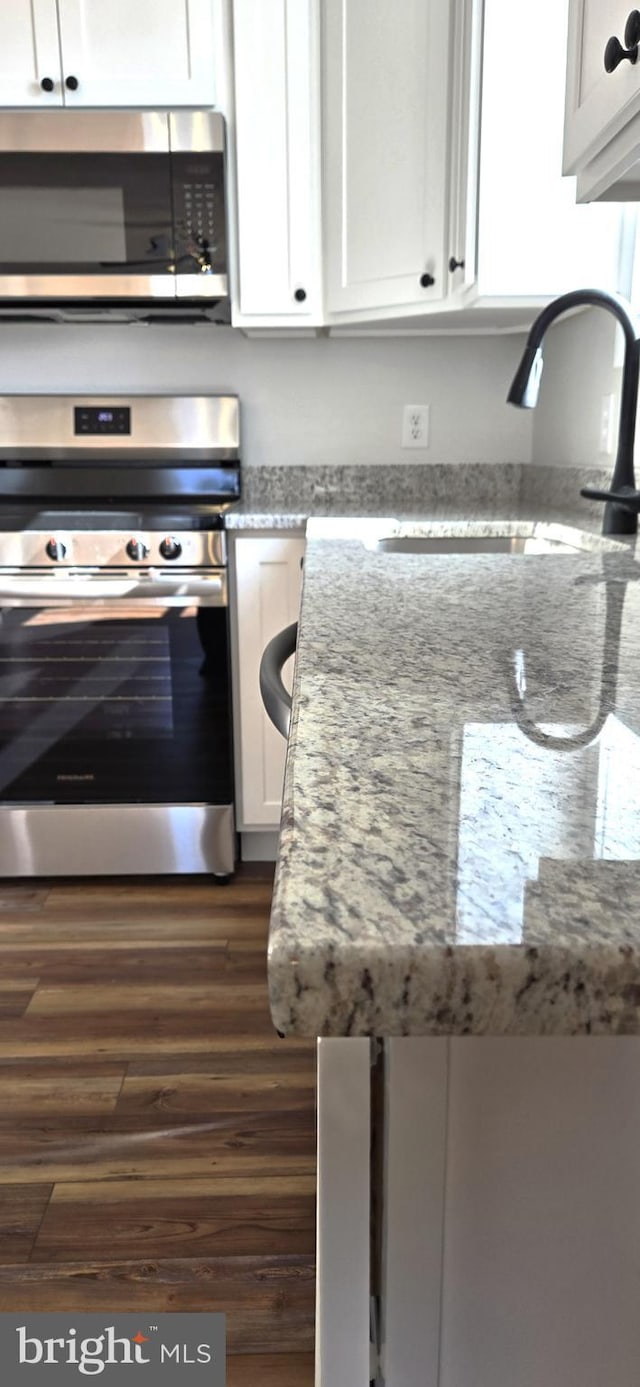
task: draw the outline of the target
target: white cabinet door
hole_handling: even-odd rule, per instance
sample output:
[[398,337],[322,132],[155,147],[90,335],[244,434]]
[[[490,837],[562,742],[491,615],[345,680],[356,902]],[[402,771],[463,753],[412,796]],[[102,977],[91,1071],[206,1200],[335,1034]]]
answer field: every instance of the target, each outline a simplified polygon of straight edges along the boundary
[[613,72],[607,74],[604,64],[604,53],[609,37],[616,36],[623,46],[626,21],[634,6],[627,0],[571,0],[567,60],[567,81],[564,150],[564,171],[569,174],[579,171],[640,109],[640,64],[623,60]]
[[[58,106],[62,105],[61,68],[57,21],[56,0],[13,0],[2,8],[2,42],[0,46],[0,102],[3,107],[35,107]],[[53,84],[51,90],[45,90],[49,83]]]
[[321,321],[319,195],[320,173],[319,124],[319,0],[233,0],[236,160],[239,303],[234,309],[233,325],[284,325],[287,321],[311,324]]
[[[270,722],[263,708],[259,686],[259,667],[262,653],[269,640],[279,631],[298,618],[302,577],[304,538],[244,536],[236,538],[233,548],[236,602],[237,674],[236,712],[239,722],[236,750],[239,761],[236,776],[239,829],[279,827],[286,747],[284,740]],[[284,683],[291,688],[293,658],[284,669]]]
[[213,0],[138,0],[58,0],[65,104],[69,106],[141,107],[212,106],[215,100]]
[[[515,1387],[637,1387],[640,1356],[640,1321],[638,1315],[638,1272],[640,1249],[637,1152],[640,1139],[640,1047],[636,1037],[466,1037],[452,1041],[448,1092],[447,1169],[444,1201],[440,1364],[439,1387]],[[439,1108],[434,1112],[433,1141],[438,1140]]]
[[[383,1233],[373,1246],[380,1249],[383,1376],[389,1387],[607,1387],[637,1387],[640,1356],[640,1320],[637,1313],[640,1234],[637,1151],[640,1140],[640,1041],[634,1036],[466,1036],[461,1038],[411,1037],[385,1041],[384,1163],[374,1205]],[[334,1119],[325,1137],[324,1165],[330,1175],[343,1151],[348,1171],[353,1169],[366,1135],[367,1072],[356,1073],[351,1040],[330,1041],[347,1055],[349,1071],[343,1084],[337,1049],[330,1072],[332,1112],[342,1116],[342,1130]],[[360,1285],[370,1249],[367,1224],[362,1218],[347,1250],[335,1239],[339,1259],[331,1263],[332,1244],[324,1248],[323,1278],[335,1298],[336,1286]],[[353,1355],[366,1336],[353,1313],[345,1343]],[[319,1334],[330,1336],[321,1294],[318,1307]],[[319,1231],[324,1228],[323,1187],[319,1178]],[[326,1381],[364,1382],[354,1373]]]
[[447,287],[446,209],[447,205],[447,137],[449,90],[450,5],[444,0],[398,0],[392,5],[370,0],[325,0],[323,104],[325,229],[326,241],[326,304],[330,317],[346,312],[420,305],[421,310],[442,299]]
[[451,123],[449,141],[449,231],[447,245],[446,263],[449,302],[463,306],[476,286],[477,271],[478,195],[480,141],[480,114],[482,71],[482,40],[484,0],[457,0],[454,10],[453,49],[454,56],[451,103]]

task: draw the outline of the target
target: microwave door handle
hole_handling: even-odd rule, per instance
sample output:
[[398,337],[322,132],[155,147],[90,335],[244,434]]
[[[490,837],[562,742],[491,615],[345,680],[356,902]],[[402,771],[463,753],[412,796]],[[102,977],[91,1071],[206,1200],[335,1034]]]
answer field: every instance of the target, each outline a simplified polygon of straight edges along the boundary
[[[144,269],[155,270],[173,267],[177,269],[187,264],[192,264],[197,257],[194,253],[175,257],[153,260],[149,258],[114,262],[104,261],[99,262],[99,268],[103,270]],[[199,252],[209,261],[209,246]]]

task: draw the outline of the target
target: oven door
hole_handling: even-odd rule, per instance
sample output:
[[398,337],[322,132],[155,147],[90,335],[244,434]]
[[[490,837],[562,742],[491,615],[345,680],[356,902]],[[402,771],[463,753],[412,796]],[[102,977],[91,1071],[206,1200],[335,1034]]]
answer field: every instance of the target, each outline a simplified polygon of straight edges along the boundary
[[235,853],[232,800],[232,733],[225,570],[109,578],[88,575],[0,576],[0,875],[206,871],[226,876],[233,868]]

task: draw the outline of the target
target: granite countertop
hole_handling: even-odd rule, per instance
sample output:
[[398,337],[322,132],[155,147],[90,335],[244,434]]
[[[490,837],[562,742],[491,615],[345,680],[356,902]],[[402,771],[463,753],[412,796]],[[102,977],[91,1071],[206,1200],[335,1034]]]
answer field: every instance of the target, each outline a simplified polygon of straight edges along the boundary
[[302,613],[269,950],[270,993],[274,1023],[282,1033],[313,1035],[577,1034],[640,1033],[640,568],[629,545],[611,549],[593,534],[579,553],[441,555],[378,552],[374,526],[312,520],[308,526]]

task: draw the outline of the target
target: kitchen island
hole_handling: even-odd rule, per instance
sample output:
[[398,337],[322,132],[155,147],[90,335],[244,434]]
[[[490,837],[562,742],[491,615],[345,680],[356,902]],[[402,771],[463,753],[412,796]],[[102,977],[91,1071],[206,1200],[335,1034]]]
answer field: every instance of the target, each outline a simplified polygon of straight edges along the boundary
[[[640,690],[640,567],[627,547],[584,534],[585,551],[515,555],[426,555],[381,551],[376,536],[391,533],[391,523],[311,520],[308,529],[298,662],[270,943],[271,1008],[278,1030],[310,1035],[562,1034],[640,1032]],[[438,533],[439,525],[397,525],[397,535]],[[498,530],[518,532],[517,522]]]
[[[632,548],[585,535],[573,553],[427,555],[381,548],[381,523],[309,522],[304,591],[270,946],[271,1013],[280,1032],[320,1036],[318,1384],[351,1387],[368,1380],[369,1310],[378,1376],[392,1387],[592,1387],[636,1385],[640,1352],[637,1306],[640,1230],[636,1152],[640,1147],[640,727],[640,570]],[[377,1233],[368,1245],[371,1204]]]

